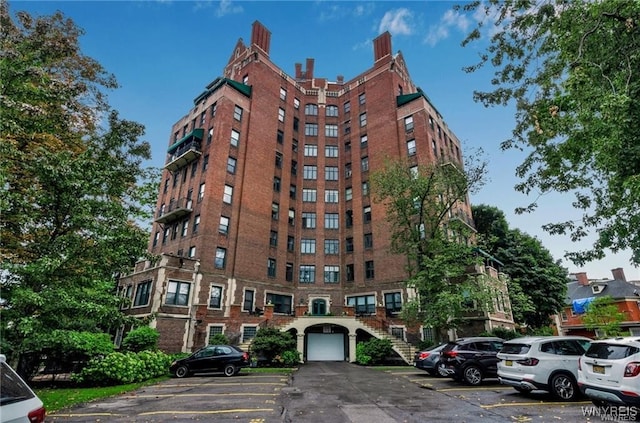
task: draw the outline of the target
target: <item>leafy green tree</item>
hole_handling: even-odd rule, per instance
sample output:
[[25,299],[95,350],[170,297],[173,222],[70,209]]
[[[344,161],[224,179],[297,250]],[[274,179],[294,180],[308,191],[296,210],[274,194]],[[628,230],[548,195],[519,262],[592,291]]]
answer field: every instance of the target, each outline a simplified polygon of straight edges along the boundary
[[120,326],[126,320],[120,311],[121,299],[116,296],[114,280],[120,272],[130,269],[135,260],[145,253],[149,233],[136,223],[150,219],[157,182],[157,171],[142,166],[150,157],[149,144],[139,140],[145,130],[140,124],[120,119],[117,112],[109,109],[104,92],[117,86],[115,79],[96,62],[81,53],[79,43],[82,30],[60,13],[35,18],[24,12],[11,15],[6,0],[0,2],[0,44],[0,185],[4,188],[0,194],[0,281],[1,285],[0,330],[3,352],[19,362],[19,372],[30,374],[46,349],[49,334],[53,331],[67,331],[69,336],[76,332],[105,332]]
[[624,321],[625,317],[624,313],[619,310],[616,304],[611,296],[602,296],[594,299],[588,306],[585,313],[581,318],[586,327],[591,330],[598,330],[602,332],[604,337],[613,337],[622,335],[622,329],[620,324]]
[[258,331],[255,336],[251,345],[251,354],[255,357],[262,356],[268,364],[273,363],[277,356],[281,356],[287,351],[292,350],[296,350],[296,341],[291,333],[287,332],[283,332],[275,328],[263,328]]
[[510,229],[503,212],[495,207],[481,204],[472,206],[473,217],[478,233],[478,242],[493,256],[503,263],[501,270],[509,276],[508,285],[514,320],[531,328],[547,326],[550,322],[550,316],[556,314],[563,308],[566,295],[567,272],[538,239],[516,229]]
[[[550,233],[568,235],[572,241],[579,241],[592,233],[596,236],[594,244],[585,250],[570,252],[565,256],[578,265],[603,257],[607,249],[615,252],[628,249],[632,252],[631,263],[640,264],[640,147],[638,140],[640,124],[640,2],[611,0],[544,0],[508,0],[483,2],[475,1],[459,7],[484,18],[462,44],[467,45],[483,38],[485,28],[492,32],[489,44],[477,64],[468,67],[465,71],[474,72],[488,63],[494,67],[493,90],[474,92],[474,98],[486,106],[514,104],[516,109],[515,124],[511,138],[502,143],[502,149],[518,148],[528,153],[515,172],[522,180],[515,188],[526,194],[543,195],[551,191],[574,194],[573,206],[581,212],[582,219],[548,223],[543,228]],[[518,212],[532,211],[538,206],[535,199],[528,207],[518,208]]]
[[449,163],[438,163],[418,166],[417,172],[412,171],[407,163],[400,161],[388,161],[382,170],[373,173],[370,177],[374,201],[384,204],[391,229],[391,251],[406,257],[409,274],[406,286],[416,289],[418,295],[415,300],[407,302],[403,307],[403,317],[410,321],[420,321],[433,327],[438,335],[443,330],[457,326],[464,314],[473,308],[472,304],[488,305],[487,291],[467,271],[477,263],[471,244],[472,231],[466,219],[458,217],[461,212],[469,194],[483,185],[486,174],[485,163],[478,161],[469,163],[465,170],[460,166]]

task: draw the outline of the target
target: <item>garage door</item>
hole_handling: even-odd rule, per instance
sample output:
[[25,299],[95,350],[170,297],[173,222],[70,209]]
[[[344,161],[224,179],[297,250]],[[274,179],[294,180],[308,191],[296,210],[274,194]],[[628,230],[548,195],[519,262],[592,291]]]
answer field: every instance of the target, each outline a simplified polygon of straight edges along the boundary
[[307,361],[344,361],[345,357],[344,346],[344,335],[339,333],[335,334],[309,333],[307,336]]

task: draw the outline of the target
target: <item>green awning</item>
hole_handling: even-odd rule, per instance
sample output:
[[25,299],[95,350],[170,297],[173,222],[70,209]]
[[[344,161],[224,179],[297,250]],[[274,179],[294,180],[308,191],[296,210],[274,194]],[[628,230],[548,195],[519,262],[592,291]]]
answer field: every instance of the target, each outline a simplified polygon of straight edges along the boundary
[[219,77],[206,86],[206,91],[203,92],[194,99],[194,104],[197,104],[220,88],[225,85],[229,85],[230,86],[247,97],[251,97],[252,87],[236,81],[226,78]]
[[172,154],[183,144],[188,141],[192,139],[197,139],[202,140],[204,132],[204,128],[197,128],[192,131],[176,142],[170,146],[168,150],[168,154]]

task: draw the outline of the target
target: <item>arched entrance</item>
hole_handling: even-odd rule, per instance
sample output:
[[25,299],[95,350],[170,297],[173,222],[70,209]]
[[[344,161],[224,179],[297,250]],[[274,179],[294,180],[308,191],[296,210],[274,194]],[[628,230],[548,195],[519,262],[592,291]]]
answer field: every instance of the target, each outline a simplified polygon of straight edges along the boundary
[[312,315],[326,315],[327,311],[326,302],[326,300],[322,299],[314,299],[311,305],[311,309]]

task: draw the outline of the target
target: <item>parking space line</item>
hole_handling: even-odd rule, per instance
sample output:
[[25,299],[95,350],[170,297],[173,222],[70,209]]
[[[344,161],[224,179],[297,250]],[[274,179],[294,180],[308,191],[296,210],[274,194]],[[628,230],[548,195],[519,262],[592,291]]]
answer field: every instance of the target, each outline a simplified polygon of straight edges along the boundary
[[146,412],[138,414],[138,416],[144,416],[166,414],[178,414],[182,415],[189,414],[201,414],[210,415],[232,413],[241,413],[264,412],[274,412],[274,408],[256,408],[254,409],[249,408],[245,409],[240,409],[218,410],[205,410],[197,411],[193,410],[189,411],[180,411],[182,410],[172,411],[168,410],[164,411],[160,411]]
[[[243,386],[256,385],[261,386],[274,385],[281,386],[287,384],[284,382],[223,382],[214,385],[217,386]],[[161,385],[156,387],[161,388],[171,388],[192,387],[199,387],[204,385],[202,384],[178,384],[176,385]]]
[[480,405],[481,408],[487,409],[503,407],[518,406],[545,406],[556,405],[563,406],[581,404],[593,404],[589,401],[583,401],[575,402],[577,401],[567,402],[548,402],[541,401],[537,402],[525,402],[503,403],[483,405]]
[[47,412],[47,417],[124,417],[124,415],[115,413],[103,412],[97,413],[99,412],[91,413],[66,413],[50,412],[52,413]]
[[132,398],[152,398],[175,397],[206,397],[235,396],[275,396],[279,394],[273,393],[215,393],[213,394],[162,394],[132,395],[127,397]]

